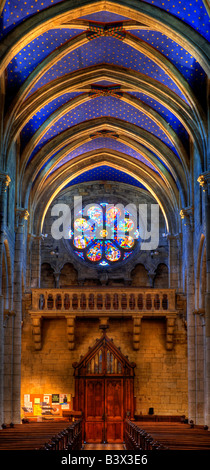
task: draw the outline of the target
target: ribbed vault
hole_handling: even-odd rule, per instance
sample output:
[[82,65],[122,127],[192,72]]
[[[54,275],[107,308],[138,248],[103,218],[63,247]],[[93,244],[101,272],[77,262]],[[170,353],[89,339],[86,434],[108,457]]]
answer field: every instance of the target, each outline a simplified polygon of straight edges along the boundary
[[0,71],[3,82],[6,77],[4,99],[5,110],[2,140],[4,147],[3,170],[7,171],[15,145],[17,150],[17,205],[28,209],[30,216],[30,229],[35,233],[40,234],[47,209],[55,196],[70,182],[92,168],[107,166],[114,168],[142,183],[160,204],[169,231],[176,232],[178,228],[176,220],[181,208],[192,205],[192,181],[190,173],[194,157],[198,158],[203,171],[207,170],[207,115],[206,104],[209,68],[208,18],[205,3],[192,1],[185,9],[176,1],[166,9],[163,2],[129,1],[89,1],[85,0],[50,2],[26,2],[21,10],[17,1],[0,1],[2,27],[0,57]]

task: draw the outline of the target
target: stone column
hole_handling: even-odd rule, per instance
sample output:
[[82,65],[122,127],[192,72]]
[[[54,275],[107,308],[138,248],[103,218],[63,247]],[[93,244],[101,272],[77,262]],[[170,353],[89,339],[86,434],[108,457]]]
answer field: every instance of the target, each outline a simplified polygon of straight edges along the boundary
[[20,392],[21,382],[21,332],[22,324],[21,326],[22,318],[22,274],[23,270],[24,248],[24,240],[25,224],[28,219],[29,214],[27,210],[23,209],[16,209],[16,234],[15,247],[14,270],[14,309],[15,313],[14,322],[14,340],[13,349],[14,353],[13,360],[13,414],[12,419],[14,423],[19,423],[21,415],[21,396]]
[[179,285],[179,262],[177,237],[172,235],[168,235],[167,237],[169,246],[169,288],[174,288],[178,289]]
[[5,219],[6,204],[7,194],[7,189],[11,181],[9,176],[4,173],[0,172],[0,423],[4,423],[4,405],[3,407],[4,399],[4,299],[2,293],[2,265],[3,255],[4,241]]
[[194,212],[192,207],[181,209],[180,215],[183,221],[183,256],[185,256],[186,265],[187,273],[187,331],[188,353],[188,418],[195,422],[196,416],[196,387],[195,364],[195,320],[193,312],[194,312],[195,298],[194,271],[193,241],[194,219]]
[[205,194],[205,231],[206,253],[206,266],[207,270],[205,303],[205,413],[204,411],[205,423],[206,425],[210,426],[210,172],[204,172],[198,179],[198,181],[202,187]]
[[28,234],[28,253],[27,268],[28,276],[27,274],[28,287],[31,288],[40,288],[41,276],[41,242],[42,236],[36,236],[32,234]]

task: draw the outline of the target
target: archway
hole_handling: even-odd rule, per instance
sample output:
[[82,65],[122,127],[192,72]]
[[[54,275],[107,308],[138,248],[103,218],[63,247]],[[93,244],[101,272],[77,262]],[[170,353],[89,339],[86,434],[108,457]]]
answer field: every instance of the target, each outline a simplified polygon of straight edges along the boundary
[[83,412],[83,440],[86,442],[100,442],[115,443],[124,441],[124,423],[127,415],[132,419],[134,415],[134,372],[135,364],[130,362],[113,343],[111,339],[107,336],[104,328],[102,337],[97,342],[79,362],[73,364],[75,379],[75,410]]

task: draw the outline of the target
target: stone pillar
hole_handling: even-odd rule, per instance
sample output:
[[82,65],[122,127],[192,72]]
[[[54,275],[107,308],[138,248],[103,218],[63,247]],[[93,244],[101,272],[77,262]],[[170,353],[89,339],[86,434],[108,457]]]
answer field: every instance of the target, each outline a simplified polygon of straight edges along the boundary
[[205,418],[205,424],[210,426],[210,172],[204,172],[198,179],[198,181],[202,187],[205,194],[205,231],[206,253],[206,265],[207,271],[205,303],[205,410],[204,414]]
[[41,278],[41,241],[42,237],[29,234],[28,237],[28,259],[27,263],[28,275],[28,286],[31,288],[40,288]]
[[187,331],[188,353],[188,418],[195,422],[196,416],[196,387],[195,364],[195,320],[193,312],[194,312],[195,298],[194,269],[193,242],[194,218],[194,212],[192,207],[181,209],[180,215],[183,221],[183,255],[185,258],[187,273]]
[[58,289],[60,285],[60,271],[54,271],[53,275],[54,273],[55,283],[55,288]]
[[2,293],[2,265],[3,255],[4,239],[5,219],[6,203],[7,193],[7,189],[11,181],[9,176],[4,173],[0,172],[0,423],[3,423],[5,418],[4,413],[4,405],[3,407],[4,399],[4,299]]
[[24,238],[25,224],[28,219],[29,214],[27,210],[23,209],[16,209],[16,234],[15,247],[14,270],[14,309],[15,313],[14,322],[14,338],[13,349],[14,353],[13,360],[13,414],[12,419],[14,423],[19,423],[21,418],[21,396],[20,392],[21,382],[21,345],[22,311],[22,274],[23,270],[24,248]]
[[178,289],[179,285],[179,262],[177,237],[172,235],[168,235],[167,237],[169,246],[169,288],[174,288]]

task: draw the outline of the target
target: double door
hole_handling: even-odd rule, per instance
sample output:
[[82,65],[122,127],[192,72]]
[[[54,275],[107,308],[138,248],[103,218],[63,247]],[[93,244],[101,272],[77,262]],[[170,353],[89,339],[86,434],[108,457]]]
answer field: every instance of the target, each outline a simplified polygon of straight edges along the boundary
[[124,411],[123,378],[119,377],[100,377],[95,378],[86,378],[85,395],[85,433],[84,437],[86,442],[93,442],[97,443],[101,442],[114,443],[123,442]]

